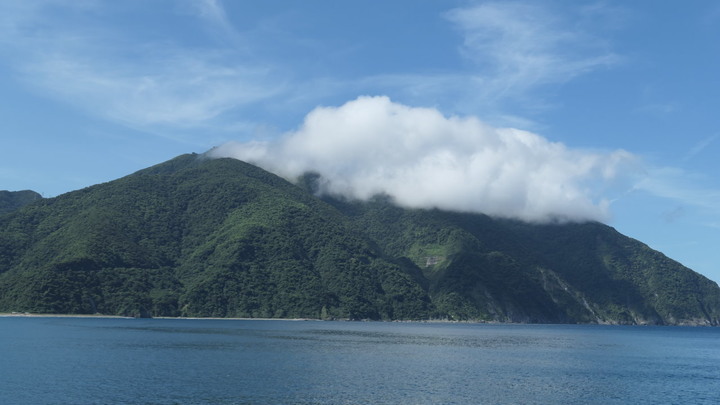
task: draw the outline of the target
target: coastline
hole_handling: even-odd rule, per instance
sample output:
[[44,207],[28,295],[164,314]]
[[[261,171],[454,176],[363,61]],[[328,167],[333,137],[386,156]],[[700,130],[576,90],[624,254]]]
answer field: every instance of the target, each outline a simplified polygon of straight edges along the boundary
[[205,320],[228,321],[291,321],[295,322],[306,321],[331,322],[355,322],[406,323],[416,323],[479,324],[502,325],[589,325],[612,326],[638,326],[642,327],[651,326],[676,327],[718,327],[701,323],[682,323],[666,325],[632,324],[604,323],[564,324],[538,323],[505,322],[478,320],[460,320],[438,319],[414,320],[380,320],[358,319],[338,319],[302,318],[248,318],[226,317],[137,317],[113,315],[95,314],[64,314],[42,313],[16,312],[0,312],[0,318],[73,318],[106,319],[148,319],[171,320]]
[[42,313],[16,312],[4,313],[0,313],[0,318],[16,317],[19,318],[25,317],[42,318],[85,318],[128,319],[152,319],[175,320],[243,320],[266,321],[280,320],[285,321],[319,321],[322,319],[308,318],[232,318],[210,317],[137,317],[113,315],[95,314],[64,314]]
[[119,316],[112,315],[94,314],[63,314],[41,313],[15,312],[9,313],[0,313],[0,318],[9,317],[34,317],[57,318],[101,318],[124,319],[134,319],[133,317]]
[[442,319],[420,320],[377,320],[331,319],[309,318],[250,318],[228,317],[150,317],[146,318],[126,316],[97,314],[65,314],[43,313],[17,312],[1,312],[0,318],[8,318],[12,317],[19,318],[27,317],[38,318],[87,318],[110,319],[150,319],[173,320],[210,320],[233,321],[309,321],[336,322],[382,322],[399,323],[408,322],[431,323],[498,323],[500,322],[477,321],[459,321]]

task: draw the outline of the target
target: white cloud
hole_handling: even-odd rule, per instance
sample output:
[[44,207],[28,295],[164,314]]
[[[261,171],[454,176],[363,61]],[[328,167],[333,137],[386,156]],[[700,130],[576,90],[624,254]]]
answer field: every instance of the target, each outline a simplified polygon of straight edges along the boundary
[[609,201],[596,194],[599,189],[621,176],[623,167],[634,159],[628,152],[596,153],[571,149],[532,133],[512,128],[494,128],[473,117],[445,117],[436,109],[411,107],[392,102],[386,97],[361,97],[338,107],[319,107],[309,113],[301,127],[274,141],[225,144],[211,153],[217,157],[226,156],[248,161],[289,179],[293,179],[307,171],[319,172],[325,180],[325,192],[364,200],[378,193],[390,194],[400,205],[485,213],[494,216],[518,218],[529,221],[567,220],[607,220]]

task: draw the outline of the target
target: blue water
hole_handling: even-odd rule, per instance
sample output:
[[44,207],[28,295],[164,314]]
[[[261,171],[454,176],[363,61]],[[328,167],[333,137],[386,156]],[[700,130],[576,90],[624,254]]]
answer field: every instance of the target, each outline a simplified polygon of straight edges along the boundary
[[34,318],[0,318],[0,404],[621,404],[720,404],[720,328],[462,324],[290,321]]

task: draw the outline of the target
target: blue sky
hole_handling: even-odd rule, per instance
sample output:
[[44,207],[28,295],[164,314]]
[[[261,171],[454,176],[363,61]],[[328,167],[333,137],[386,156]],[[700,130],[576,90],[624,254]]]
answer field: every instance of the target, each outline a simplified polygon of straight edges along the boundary
[[244,158],[287,177],[307,169],[319,170],[328,180],[328,190],[362,198],[374,192],[389,192],[407,206],[436,206],[539,221],[552,217],[598,219],[718,282],[720,275],[720,182],[718,178],[720,73],[720,4],[714,1],[531,1],[521,2],[425,1],[342,2],[332,1],[74,1],[0,1],[0,190],[34,189],[48,197],[118,178],[186,152],[204,152],[218,145],[222,154]]

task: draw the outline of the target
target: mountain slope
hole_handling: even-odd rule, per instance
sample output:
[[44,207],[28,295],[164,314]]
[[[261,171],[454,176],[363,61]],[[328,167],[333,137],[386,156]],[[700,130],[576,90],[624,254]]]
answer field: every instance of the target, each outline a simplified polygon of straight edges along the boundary
[[305,176],[298,186],[251,165],[233,159],[211,159],[188,154],[117,180],[41,201],[0,217],[0,311],[91,313],[146,316],[291,317],[371,319],[456,319],[527,322],[717,325],[720,319],[720,289],[715,283],[602,224],[534,225],[473,214],[401,209],[382,196],[367,202],[351,202],[329,197],[320,199],[312,195],[313,176]]
[[717,284],[631,238],[622,235],[610,227],[599,223],[537,225],[516,221],[495,219],[482,215],[445,212],[436,210],[407,210],[393,206],[386,198],[376,198],[368,203],[348,202],[326,197],[329,202],[348,215],[392,256],[408,258],[420,268],[430,283],[429,292],[439,312],[460,319],[472,318],[520,322],[586,322],[636,324],[688,324],[717,325],[720,318],[720,291]]
[[29,190],[17,191],[13,192],[4,190],[0,190],[0,215],[2,215],[11,212],[37,200],[42,199],[42,196],[36,192]]
[[402,267],[384,260],[361,235],[354,233],[338,212],[290,183],[246,163],[228,159],[209,160],[195,155],[186,155],[115,181],[49,199],[0,220],[0,311],[15,311],[116,314],[145,316],[153,315],[279,317],[404,318],[429,316],[429,296]]

